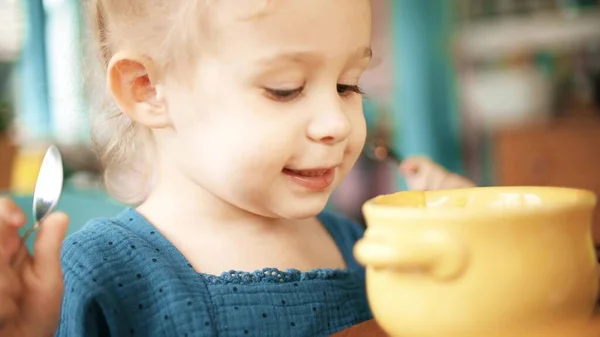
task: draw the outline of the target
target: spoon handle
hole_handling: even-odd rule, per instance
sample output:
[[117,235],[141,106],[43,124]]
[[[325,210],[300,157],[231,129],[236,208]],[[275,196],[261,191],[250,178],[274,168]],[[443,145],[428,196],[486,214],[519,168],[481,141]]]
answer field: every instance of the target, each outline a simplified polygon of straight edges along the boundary
[[395,162],[396,164],[400,164],[403,160],[403,157],[398,153],[391,148],[388,148],[388,158],[389,158]]
[[15,269],[19,269],[25,258],[28,253],[27,244],[26,244],[28,239],[39,227],[39,222],[36,222],[33,226],[29,228],[25,234],[23,235],[21,240],[22,244],[20,248],[15,256],[12,260],[11,262],[11,266]]
[[39,228],[40,224],[39,222],[35,222],[35,224],[27,230],[27,232],[22,236],[22,240],[25,244],[26,243],[29,237]]

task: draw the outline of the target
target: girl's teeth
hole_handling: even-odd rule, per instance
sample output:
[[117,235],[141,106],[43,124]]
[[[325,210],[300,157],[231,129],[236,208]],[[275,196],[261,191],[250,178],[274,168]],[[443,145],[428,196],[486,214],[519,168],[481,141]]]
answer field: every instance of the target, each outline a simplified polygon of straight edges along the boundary
[[314,177],[323,176],[326,172],[326,170],[312,170],[310,171],[291,171],[294,173],[301,176],[310,177]]

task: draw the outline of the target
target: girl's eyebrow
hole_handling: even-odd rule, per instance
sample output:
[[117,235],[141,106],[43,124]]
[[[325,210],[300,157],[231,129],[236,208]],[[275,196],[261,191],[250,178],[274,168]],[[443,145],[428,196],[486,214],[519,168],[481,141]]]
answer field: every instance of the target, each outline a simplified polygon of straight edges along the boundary
[[271,64],[275,62],[284,62],[286,61],[292,63],[310,63],[318,61],[321,58],[318,53],[312,52],[305,52],[300,51],[296,52],[285,52],[274,55],[271,55],[260,60],[259,63],[267,65]]
[[[259,60],[259,63],[266,65],[270,65],[276,62],[288,61],[287,62],[304,64],[309,63],[315,63],[320,61],[322,57],[318,53],[314,52],[306,51],[294,51],[290,52],[284,52],[274,55],[269,55],[269,56]],[[352,58],[356,60],[367,59],[371,60],[373,53],[371,47],[362,47],[357,49]]]

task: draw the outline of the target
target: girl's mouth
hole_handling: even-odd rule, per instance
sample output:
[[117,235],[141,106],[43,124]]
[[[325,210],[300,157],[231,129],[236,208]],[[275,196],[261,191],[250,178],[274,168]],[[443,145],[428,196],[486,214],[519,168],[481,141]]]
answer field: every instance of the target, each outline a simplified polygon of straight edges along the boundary
[[291,179],[296,184],[313,191],[323,191],[332,185],[335,177],[335,167],[333,168],[324,168],[300,170],[285,168],[283,169],[282,173]]

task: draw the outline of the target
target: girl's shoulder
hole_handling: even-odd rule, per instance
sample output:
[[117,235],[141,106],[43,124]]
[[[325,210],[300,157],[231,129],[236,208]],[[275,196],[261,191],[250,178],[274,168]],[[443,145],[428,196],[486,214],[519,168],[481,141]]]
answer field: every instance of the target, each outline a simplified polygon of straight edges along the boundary
[[143,263],[141,256],[159,248],[154,247],[152,237],[156,232],[150,224],[142,223],[143,219],[137,219],[133,210],[127,209],[113,217],[92,219],[80,230],[67,237],[63,244],[62,255],[63,268],[71,268],[76,267],[81,269],[87,265],[103,266],[126,261]]
[[[127,209],[114,217],[93,219],[80,230],[69,236],[63,244],[62,261],[65,288],[62,316],[57,336],[123,336],[136,335],[149,336],[159,334],[175,323],[178,336],[211,336],[211,330],[203,324],[210,321],[210,295],[195,272],[183,257],[179,257],[173,247],[165,244],[159,233],[135,211]],[[195,320],[193,326],[189,326],[189,320],[193,316]],[[194,281],[195,288],[190,287],[190,279]]]
[[[80,277],[101,284],[100,280],[110,275],[110,280],[113,284],[118,279],[124,279],[143,280],[147,275],[159,272],[166,273],[171,271],[175,273],[184,271],[189,272],[194,271],[186,260],[164,236],[158,231],[141,215],[133,209],[127,208],[112,218],[99,218],[91,220],[80,230],[67,237],[63,244],[61,258],[64,273]],[[118,287],[122,287],[123,282],[116,282]]]

